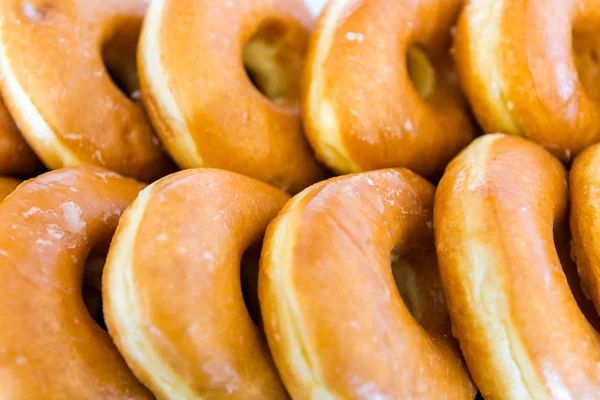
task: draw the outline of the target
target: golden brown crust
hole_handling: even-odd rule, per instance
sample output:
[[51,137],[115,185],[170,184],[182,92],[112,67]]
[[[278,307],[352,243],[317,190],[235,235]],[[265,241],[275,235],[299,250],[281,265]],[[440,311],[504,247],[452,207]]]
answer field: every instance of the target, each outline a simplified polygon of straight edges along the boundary
[[117,351],[107,333],[94,322],[85,307],[81,293],[84,263],[91,246],[110,240],[122,212],[142,188],[141,184],[96,167],[82,167],[54,171],[22,184],[10,197],[0,204],[0,325],[6,328],[0,331],[1,352],[0,397],[7,400],[56,399],[150,399],[151,395],[135,378]]
[[[346,173],[388,167],[406,167],[427,177],[439,177],[448,161],[474,137],[475,131],[466,103],[458,88],[449,51],[451,40],[451,27],[458,15],[463,0],[440,1],[436,0],[402,1],[372,0],[331,0],[320,16],[315,32],[311,38],[303,86],[303,120],[307,135],[319,158],[337,172]],[[425,101],[414,88],[407,70],[407,53],[413,44],[418,44],[427,54],[436,70],[433,91]]]
[[579,309],[564,274],[554,242],[557,229],[564,227],[567,207],[566,171],[559,161],[541,147],[525,139],[496,134],[485,136],[475,141],[449,165],[437,189],[435,202],[434,225],[437,252],[444,292],[449,308],[453,331],[458,340],[474,380],[486,399],[563,398],[594,398],[600,388],[600,380],[597,367],[600,361],[600,338]]
[[[290,192],[296,192],[324,177],[324,172],[314,159],[311,150],[302,133],[298,107],[294,104],[275,104],[253,86],[244,68],[242,57],[244,46],[256,32],[269,23],[283,33],[285,39],[283,43],[277,41],[278,37],[270,38],[282,47],[294,49],[292,56],[303,58],[312,19],[300,0],[259,0],[227,1],[158,0],[151,3],[142,34],[138,59],[143,100],[163,142],[178,164],[183,168],[212,167],[234,171],[265,181]],[[272,44],[266,41],[263,45],[269,49]],[[284,59],[279,62],[285,64],[288,60]]]
[[22,137],[16,125],[0,97],[0,174],[24,177],[30,177],[41,170],[41,164],[29,146]]
[[[94,164],[147,181],[153,180],[173,169],[171,163],[163,152],[141,106],[123,94],[111,79],[103,59],[104,52],[108,64],[117,60],[123,80],[135,81],[135,53],[137,37],[147,5],[145,0],[111,0],[100,2],[81,0],[59,0],[37,1],[8,0],[0,2],[0,71],[3,77],[0,89],[8,107],[28,142],[46,165],[50,169],[85,164]],[[27,51],[23,50],[23,43],[27,43]]]
[[563,0],[541,1],[506,0],[470,0],[465,7],[458,24],[455,40],[455,57],[459,79],[478,120],[486,132],[501,132],[529,137],[544,146],[562,159],[567,160],[590,145],[600,140],[600,97],[596,97],[584,87],[587,77],[579,76],[573,54],[573,34],[587,31],[600,23],[600,0]]
[[586,294],[594,302],[596,309],[600,311],[600,231],[600,207],[600,145],[595,145],[578,156],[575,160],[569,176],[570,182],[571,208],[571,228],[573,235],[573,254]]
[[103,278],[103,293],[105,316],[109,332],[134,372],[159,398],[198,399],[286,399],[287,395],[277,374],[261,330],[252,321],[244,303],[240,282],[240,259],[250,245],[260,241],[267,225],[289,198],[285,193],[260,181],[230,172],[208,169],[183,171],[166,177],[145,189],[122,218],[109,253]]
[[22,182],[18,180],[10,178],[2,177],[0,177],[0,202],[2,202],[9,194],[13,192],[16,187]]
[[[434,188],[430,183],[407,170],[388,169],[335,178],[313,185],[292,199],[268,228],[263,247],[259,279],[259,294],[264,327],[276,365],[292,397],[297,399],[420,398],[472,399],[476,393],[451,334],[437,270],[431,225]],[[390,264],[392,249],[404,261],[395,274],[401,291],[406,288],[405,303],[396,288]]]

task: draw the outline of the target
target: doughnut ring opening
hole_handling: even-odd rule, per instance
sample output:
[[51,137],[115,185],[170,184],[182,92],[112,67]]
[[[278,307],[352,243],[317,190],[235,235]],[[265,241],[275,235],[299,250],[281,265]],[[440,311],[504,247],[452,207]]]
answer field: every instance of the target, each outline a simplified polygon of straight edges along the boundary
[[[390,399],[421,398],[474,399],[476,392],[452,335],[437,270],[431,219],[434,194],[434,186],[408,170],[388,169],[335,178],[309,187],[292,199],[270,225],[265,236],[259,276],[259,296],[265,331],[278,370],[291,396],[296,399]],[[396,262],[392,273],[390,254]]]
[[469,0],[459,20],[454,45],[459,80],[468,97],[476,117],[486,133],[501,132],[530,138],[541,144],[565,162],[600,139],[600,0],[565,0],[539,1],[503,0]]
[[[3,77],[0,89],[8,108],[18,124],[25,138],[49,169],[86,164],[94,164],[146,181],[157,179],[173,169],[172,163],[163,152],[142,107],[136,100],[140,91],[132,91],[133,98],[125,95],[114,81],[131,90],[136,84],[136,48],[139,31],[148,3],[144,0],[108,0],[99,3],[85,0],[5,0],[0,3],[0,71]],[[27,43],[27,51],[23,51],[23,43]]]
[[103,277],[103,294],[105,317],[111,336],[137,377],[160,398],[196,399],[200,398],[231,399],[288,399],[271,358],[263,333],[253,322],[245,305],[240,280],[240,264],[243,254],[250,245],[261,241],[267,225],[289,198],[285,193],[260,181],[230,172],[208,169],[182,171],[166,177],[145,189],[122,217],[108,256]]
[[573,254],[582,282],[585,293],[594,302],[596,309],[600,311],[600,246],[598,234],[600,227],[600,145],[595,145],[584,152],[575,159],[569,176],[571,201],[571,228],[573,235]]
[[302,94],[303,120],[307,135],[320,160],[337,173],[348,173],[387,167],[406,167],[424,176],[439,178],[447,162],[473,139],[475,131],[466,103],[458,87],[449,50],[451,43],[451,28],[458,15],[463,0],[440,1],[436,0],[400,1],[374,0],[331,0],[320,17],[310,42]]
[[96,244],[104,245],[110,240],[121,214],[143,186],[136,182],[99,168],[90,166],[53,171],[21,184],[0,206],[0,324],[3,328],[0,333],[0,366],[0,398],[9,400],[56,399],[152,399],[151,395],[135,378],[113,344],[108,334],[96,324],[86,309],[81,292],[86,256]]
[[20,181],[16,179],[4,177],[0,177],[0,202],[1,202],[11,193],[12,193],[21,182],[22,181]]
[[302,133],[298,102],[298,81],[303,64],[309,32],[312,26],[311,17],[300,0],[241,0],[234,2],[226,0],[156,0],[151,3],[142,32],[138,59],[143,99],[160,137],[175,160],[182,168],[215,167],[248,175],[294,193],[323,178],[324,172],[314,159],[310,148]]
[[0,97],[0,174],[24,177],[30,177],[41,169],[41,164],[29,146],[21,135],[16,125]]
[[450,314],[453,330],[474,380],[485,399],[594,398],[599,393],[600,337],[578,307],[574,285],[570,287],[557,252],[555,235],[566,226],[567,186],[565,169],[558,160],[538,145],[525,139],[494,133],[477,139],[449,165],[437,189],[434,210],[434,228],[441,279]]

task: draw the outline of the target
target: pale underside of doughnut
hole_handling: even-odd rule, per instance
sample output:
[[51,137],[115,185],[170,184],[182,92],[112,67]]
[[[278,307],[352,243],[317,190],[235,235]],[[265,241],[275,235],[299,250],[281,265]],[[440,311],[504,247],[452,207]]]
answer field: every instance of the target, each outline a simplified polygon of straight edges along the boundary
[[554,245],[553,234],[554,224],[564,219],[566,208],[566,185],[564,169],[558,161],[540,147],[526,140],[502,135],[486,135],[475,142],[450,164],[436,194],[434,225],[440,270],[455,335],[458,339],[473,378],[486,399],[592,398],[599,388],[598,367],[600,360],[599,337],[579,309],[567,282]]
[[[363,323],[369,319],[354,313],[354,319],[348,323],[348,309],[359,311],[355,304],[347,305],[346,300],[352,303],[362,298],[358,290],[351,300],[328,293],[318,300],[302,290],[303,285],[298,282],[312,276],[312,280],[318,288],[326,281],[327,285],[345,285],[334,279],[335,273],[325,272],[336,268],[333,265],[325,265],[327,259],[319,256],[323,251],[338,254],[343,245],[335,241],[342,241],[347,245],[349,237],[356,248],[361,248],[364,244],[365,251],[377,252],[379,249],[370,249],[369,241],[379,237],[377,233],[367,234],[369,227],[349,227],[344,221],[333,225],[340,230],[331,235],[331,243],[323,244],[321,239],[314,239],[311,246],[307,244],[311,239],[309,224],[301,218],[321,215],[322,227],[313,229],[328,231],[331,221],[342,217],[346,211],[337,208],[344,202],[332,193],[337,193],[337,189],[327,192],[327,185],[335,186],[339,182],[339,196],[342,193],[351,198],[361,198],[360,204],[367,209],[394,206],[411,216],[407,225],[419,232],[427,231],[419,198],[428,191],[417,185],[424,183],[405,171],[385,170],[334,179],[315,185],[294,197],[268,229],[263,249],[258,287],[266,333],[280,373],[292,397],[304,399],[381,398],[418,398],[425,393],[434,396],[443,393],[448,398],[473,398],[475,390],[450,341],[432,335],[410,316],[404,305],[387,304],[387,307],[398,312],[396,318],[404,319],[401,329],[384,334]],[[336,337],[347,328],[347,346],[359,349],[387,339],[407,342],[383,345],[387,350],[378,349],[377,352],[395,352],[404,345],[406,353],[423,351],[421,362],[413,366],[415,353],[406,354],[404,365],[393,364],[400,362],[403,357],[396,355],[379,365],[363,366],[359,357],[350,362],[334,356],[337,352],[330,353],[327,344],[330,334]],[[416,315],[436,314],[433,330],[443,331],[444,312],[435,309],[434,302],[424,300],[422,305],[417,300],[413,311]],[[337,306],[339,312],[338,332],[319,331],[317,318],[310,310],[315,311],[316,304],[320,304],[320,312],[333,318]],[[377,286],[381,281],[394,286],[391,275],[381,275],[376,286],[383,290],[376,297],[385,297],[384,292],[391,293],[397,289],[384,289]],[[379,254],[364,262],[364,269],[378,269]],[[371,299],[364,299],[364,314],[377,314]],[[391,374],[398,378],[392,383],[384,379],[378,383],[369,379]],[[419,274],[418,267],[401,276],[409,282],[415,279],[414,273]],[[397,326],[389,321],[377,321],[382,330]],[[426,377],[431,367],[436,381],[428,384]],[[417,285],[419,289],[430,290],[433,294],[435,285]],[[357,335],[364,341],[352,344],[351,337]],[[408,298],[419,299],[419,297],[408,288]],[[304,279],[300,279],[301,271],[310,268]],[[363,197],[355,192],[374,190]],[[323,270],[321,274],[313,270],[318,264]],[[414,189],[409,186],[410,178],[417,184]],[[376,283],[362,281],[366,287]],[[403,203],[398,193],[406,194]],[[403,387],[398,382],[413,382]],[[354,229],[364,231],[364,238]],[[413,225],[424,224],[420,230]],[[384,259],[390,259],[386,249]],[[424,343],[437,343],[431,347]],[[434,358],[435,367],[429,364]],[[383,193],[379,198],[375,191]],[[335,206],[330,203],[335,198]]]
[[1,28],[0,31],[0,73],[2,74],[3,82],[10,94],[9,97],[5,95],[6,101],[15,105],[13,109],[13,114],[17,114],[20,120],[27,120],[30,127],[22,132],[29,137],[29,142],[33,148],[43,161],[50,169],[54,169],[79,165],[83,163],[73,152],[62,143],[53,130],[48,124],[32,102],[16,78],[13,72],[9,57],[6,56],[3,44]]
[[200,154],[186,121],[169,87],[168,80],[168,75],[162,65],[162,58],[160,34],[161,19],[166,0],[156,0],[151,3],[145,18],[142,32],[140,38],[138,60],[140,79],[146,82],[144,86],[151,88],[144,92],[146,104],[158,117],[150,113],[154,123],[158,124],[163,132],[163,143],[170,153],[176,155],[177,160],[182,168],[192,168],[205,166],[205,162]]
[[323,159],[328,160],[329,166],[338,172],[359,172],[361,168],[353,162],[341,136],[340,125],[332,104],[325,94],[326,89],[324,81],[324,64],[334,42],[335,32],[340,20],[352,3],[356,3],[356,0],[330,0],[320,18],[319,28],[321,39],[317,48],[308,64],[306,75],[310,76],[310,83],[307,90],[307,99],[303,106],[311,116],[312,122],[320,133],[314,140],[313,144]]
[[[456,38],[454,44],[458,75],[462,80],[463,85],[471,89],[466,92],[472,96],[470,100],[474,105],[474,113],[485,113],[486,117],[480,117],[479,120],[483,125],[486,132],[504,132],[520,136],[524,134],[523,129],[514,112],[514,105],[504,98],[506,94],[502,70],[502,51],[501,47],[502,33],[498,21],[501,16],[503,0],[479,0],[477,1],[468,1],[459,20]],[[474,70],[478,73],[470,72]]]
[[[159,398],[216,399],[287,398],[262,337],[248,315],[239,287],[232,279],[239,279],[239,262],[245,248],[236,248],[264,223],[262,230],[287,199],[285,194],[261,182],[229,172],[205,169],[184,171],[166,178],[145,189],[123,217],[109,254],[103,279],[105,316],[110,333],[135,373]],[[148,298],[148,293],[156,293],[155,286],[168,290],[169,299],[163,299],[170,307]],[[178,203],[178,210],[167,215],[158,215],[163,200]],[[143,257],[158,258],[160,254],[170,254],[170,262],[163,265],[145,262]],[[205,304],[195,296],[212,299],[220,296],[219,303]],[[153,270],[153,282],[147,281],[140,275]],[[166,230],[148,235],[146,231],[152,227]],[[226,307],[227,317],[220,314]],[[223,332],[221,327],[233,327]],[[205,283],[194,283],[196,278]]]
[[85,260],[91,248],[97,245],[105,245],[110,239],[121,213],[134,198],[143,185],[99,168],[86,167],[54,171],[22,184],[0,206],[0,287],[1,304],[0,318],[5,329],[1,330],[2,342],[0,384],[1,398],[9,400],[97,398],[119,398],[142,399],[151,398],[149,392],[135,379],[109,337],[91,318],[83,302],[81,290]]

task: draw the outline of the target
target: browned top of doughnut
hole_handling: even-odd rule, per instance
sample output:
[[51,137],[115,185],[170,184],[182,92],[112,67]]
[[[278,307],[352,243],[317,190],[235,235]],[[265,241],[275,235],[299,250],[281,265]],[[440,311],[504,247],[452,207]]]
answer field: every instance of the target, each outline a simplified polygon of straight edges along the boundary
[[[292,199],[268,228],[263,248],[259,281],[259,294],[265,329],[273,356],[286,386],[293,398],[440,398],[473,399],[475,389],[461,360],[456,343],[450,337],[449,323],[438,276],[431,224],[434,186],[407,169],[375,171],[336,178],[311,186]],[[399,286],[406,288],[404,301],[396,287],[390,264],[392,249],[411,267],[400,269]]]
[[94,164],[148,181],[164,175],[171,167],[140,105],[121,92],[111,79],[103,59],[103,50],[107,62],[114,65],[121,79],[130,86],[136,86],[135,57],[138,33],[148,2],[144,0],[109,0],[100,2],[83,0],[8,0],[0,2],[0,70],[3,76],[1,91],[8,107],[28,141],[47,166],[52,169],[83,164]]
[[[467,94],[478,120],[486,132],[501,132],[533,138],[565,161],[591,144],[600,141],[600,93],[597,88],[600,71],[597,58],[600,53],[600,42],[588,39],[597,36],[597,27],[600,23],[600,0],[563,0],[541,1],[503,0],[472,0],[467,2],[458,24],[455,42],[457,71],[462,86]],[[587,59],[591,51],[596,52],[596,61]],[[589,54],[582,58],[573,56],[580,52]],[[584,74],[578,74],[578,65]]]
[[[276,48],[291,49],[294,62],[299,53],[302,62],[312,22],[310,15],[300,0],[158,0],[151,3],[140,42],[139,70],[144,102],[163,142],[178,164],[185,168],[210,167],[230,170],[262,180],[294,193],[324,177],[324,172],[313,158],[312,151],[302,133],[298,106],[294,104],[279,104],[269,99],[253,86],[244,67],[243,58],[244,46],[258,30],[270,26],[274,32],[273,36],[266,35],[261,42],[265,49],[265,59],[280,56],[273,62],[285,65],[289,54]],[[278,76],[269,76],[275,81]]]
[[[458,87],[449,51],[451,43],[451,27],[458,15],[463,0],[438,1],[376,0],[361,1],[351,0],[331,0],[320,17],[310,43],[303,89],[303,117],[307,135],[320,157],[336,171],[346,173],[388,167],[406,167],[425,176],[440,176],[446,163],[471,140],[475,132],[466,104]],[[435,70],[435,82],[430,96],[424,100],[414,88],[407,70],[407,52],[410,45],[417,45],[427,53]]]
[[564,226],[567,209],[567,192],[566,171],[559,161],[541,147],[526,139],[497,134],[480,137],[449,165],[437,189],[435,203],[434,228],[441,277],[455,335],[458,339],[473,378],[486,399],[525,398],[593,398],[600,388],[598,369],[600,361],[600,336],[587,321],[579,308],[565,276],[555,244],[555,231]]
[[81,293],[84,263],[91,247],[109,242],[123,210],[136,196],[142,185],[96,167],[56,170],[22,184],[7,200],[0,204],[0,325],[4,327],[0,332],[0,398],[26,400],[55,398],[66,399],[151,399],[150,394],[136,380],[117,351],[107,333],[97,325],[86,310]]
[[278,377],[261,330],[253,323],[244,303],[240,281],[240,261],[246,249],[261,240],[267,225],[289,198],[285,193],[260,181],[230,172],[208,169],[182,171],[164,178],[144,190],[122,218],[108,257],[103,279],[103,292],[105,315],[111,335],[135,373],[160,398],[285,399],[287,395]]

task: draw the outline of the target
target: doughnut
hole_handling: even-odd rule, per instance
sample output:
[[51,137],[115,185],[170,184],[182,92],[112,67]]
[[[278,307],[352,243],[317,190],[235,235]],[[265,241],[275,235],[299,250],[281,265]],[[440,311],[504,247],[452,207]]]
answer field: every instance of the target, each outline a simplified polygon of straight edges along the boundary
[[[147,0],[109,0],[100,2],[85,0],[2,0],[0,4],[0,73],[3,77],[0,89],[8,108],[21,130],[25,138],[48,168],[53,169],[84,164],[98,165],[117,172],[149,182],[172,170],[171,163],[163,151],[140,104],[136,100],[139,96],[136,73],[136,48],[139,31],[147,6]],[[125,88],[120,89],[115,82]]]
[[13,175],[23,177],[28,177],[39,171],[41,164],[31,149],[24,140],[0,97],[0,174],[7,175]]
[[4,177],[0,177],[0,202],[1,202],[22,182],[20,181],[15,179]]
[[458,78],[469,100],[475,115],[486,133],[501,132],[529,138],[541,144],[557,156],[566,161],[600,139],[600,39],[600,0],[523,1],[519,0],[469,0],[457,24],[454,50]]
[[[406,169],[387,169],[335,178],[313,185],[293,198],[268,227],[263,246],[259,276],[259,296],[264,328],[275,362],[286,387],[293,399],[473,399],[476,392],[450,331],[450,324],[438,276],[431,220],[434,195],[433,185]],[[389,267],[393,259],[395,269]]]
[[597,235],[600,228],[600,176],[600,145],[595,145],[582,153],[575,159],[569,176],[570,184],[571,208],[571,228],[573,235],[573,253],[585,292],[594,303],[597,310],[600,310],[600,246]]
[[566,224],[568,199],[566,172],[560,161],[538,145],[526,139],[502,134],[490,134],[476,140],[449,164],[435,195],[434,230],[443,291],[448,304],[452,327],[473,378],[484,398],[490,399],[595,398],[600,390],[600,337],[580,309],[561,264],[554,240]]
[[313,158],[312,152],[302,133],[299,111],[299,82],[312,18],[300,0],[159,0],[151,2],[141,35],[138,62],[143,101],[162,141],[174,160],[183,168],[210,167],[224,169],[250,176],[294,193],[325,177],[323,170]]
[[446,163],[473,139],[475,132],[467,106],[458,87],[449,50],[451,43],[451,27],[458,15],[463,0],[423,0],[413,1],[363,0],[331,0],[319,18],[315,32],[310,41],[302,91],[302,114],[307,136],[318,156],[327,166],[339,173],[349,173],[388,167],[405,167],[427,177],[440,177]]
[[240,281],[240,261],[246,249],[252,244],[261,240],[267,225],[289,198],[285,193],[260,181],[231,172],[209,169],[192,169],[170,175],[145,189],[122,217],[109,252],[103,276],[104,317],[113,340],[138,378],[160,399],[286,399],[287,395],[279,379],[261,330],[254,324],[244,303]]
[[134,181],[96,167],[88,166],[57,170],[21,184],[0,206],[0,323],[5,329],[0,330],[0,399],[152,399],[151,395],[135,378],[113,344],[109,335],[96,324],[86,309],[82,295],[83,269],[87,255],[92,247],[106,243],[113,234],[121,213],[135,198],[142,185]]

